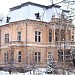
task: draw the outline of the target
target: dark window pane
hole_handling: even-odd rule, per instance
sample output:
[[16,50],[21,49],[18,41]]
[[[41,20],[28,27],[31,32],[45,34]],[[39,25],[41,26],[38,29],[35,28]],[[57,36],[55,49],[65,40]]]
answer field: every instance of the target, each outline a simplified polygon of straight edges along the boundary
[[38,37],[38,41],[39,43],[41,39],[39,35]]
[[35,31],[35,35],[37,36],[37,31]]
[[38,55],[40,55],[40,52],[38,52]]
[[52,34],[53,33],[49,32],[49,42],[53,41],[52,40]]
[[35,62],[37,62],[37,56],[35,56]]
[[19,55],[21,55],[21,52],[19,52]]
[[21,51],[19,51],[18,54],[18,62],[21,62]]
[[56,35],[55,40],[56,41],[58,41],[58,37]]
[[38,35],[42,34],[40,33],[42,32],[38,32]]
[[42,57],[38,56],[38,62],[40,62],[40,58]]
[[37,52],[35,52],[35,55],[37,55]]
[[35,42],[37,42],[37,36],[35,36]]

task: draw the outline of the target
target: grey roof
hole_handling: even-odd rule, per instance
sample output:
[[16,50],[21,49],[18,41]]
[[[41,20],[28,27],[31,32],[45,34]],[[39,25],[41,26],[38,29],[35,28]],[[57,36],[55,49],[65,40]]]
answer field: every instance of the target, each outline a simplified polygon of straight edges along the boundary
[[[46,22],[50,22],[50,20],[53,14],[60,13],[61,12],[60,8],[61,6],[55,4],[49,5],[48,6],[35,3],[31,2],[28,2],[24,3],[20,5],[10,8],[10,10],[7,16],[3,17],[3,19],[4,20],[0,21],[0,25],[10,24],[8,23],[13,22],[14,22],[28,19],[40,21]],[[36,19],[35,13],[38,13],[39,12],[40,19]],[[60,15],[56,15],[57,17]],[[7,21],[8,19],[9,21],[10,22]],[[8,17],[8,18],[7,19],[7,17]]]
[[13,11],[21,8],[22,7],[29,5],[28,4],[32,5],[37,6],[48,9],[49,8],[55,7],[60,8],[61,6],[54,4],[48,6],[35,3],[31,2],[27,2],[25,3],[24,3],[20,5],[10,8],[10,11]]

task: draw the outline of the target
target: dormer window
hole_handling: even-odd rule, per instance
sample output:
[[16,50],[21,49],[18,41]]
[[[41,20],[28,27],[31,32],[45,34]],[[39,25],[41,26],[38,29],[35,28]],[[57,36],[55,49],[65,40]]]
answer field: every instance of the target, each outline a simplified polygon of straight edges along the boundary
[[8,23],[10,19],[11,18],[7,16],[6,23]]
[[36,19],[40,19],[40,15],[39,14],[41,13],[37,12],[39,13],[35,13]]
[[0,19],[0,22],[2,22],[2,19]]

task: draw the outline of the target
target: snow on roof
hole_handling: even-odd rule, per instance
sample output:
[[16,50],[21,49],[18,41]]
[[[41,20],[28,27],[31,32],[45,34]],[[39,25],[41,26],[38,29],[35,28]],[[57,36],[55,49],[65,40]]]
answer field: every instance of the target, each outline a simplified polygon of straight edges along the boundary
[[36,6],[43,7],[47,8],[48,6],[43,5],[31,2],[27,2],[25,3],[24,3],[20,5],[10,8],[10,11],[13,11],[21,8],[22,7],[30,5],[28,4]]
[[[44,5],[34,3],[30,2],[25,2],[27,3],[24,3],[20,5],[10,8],[10,10],[7,16],[3,17],[3,19],[4,20],[0,21],[0,25],[4,25],[9,23],[12,22],[24,20],[28,19],[40,21],[49,22],[52,16],[52,15],[58,12],[59,14],[59,9],[61,6],[53,4],[53,5],[46,6]],[[35,14],[38,13],[40,14],[36,16],[39,16],[39,19],[37,19]],[[55,8],[57,9],[54,9]],[[55,12],[55,13],[54,13],[54,12]]]
[[12,11],[22,8],[20,7],[28,6],[28,4],[40,7],[48,9],[49,8],[55,7],[60,8],[61,6],[54,4],[48,6],[35,3],[31,2],[28,2],[24,3],[20,5],[10,8],[10,11]]

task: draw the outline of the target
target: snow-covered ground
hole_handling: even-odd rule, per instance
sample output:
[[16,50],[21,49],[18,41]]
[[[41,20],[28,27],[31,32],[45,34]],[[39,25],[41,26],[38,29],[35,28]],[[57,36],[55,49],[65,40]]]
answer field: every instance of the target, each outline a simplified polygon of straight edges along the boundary
[[[47,74],[45,74],[45,70],[46,69],[40,68],[35,70],[35,74],[34,75],[49,75]],[[27,75],[33,75],[33,72],[32,70],[31,73],[31,74],[30,73],[30,72],[22,73],[17,72],[15,73],[11,73],[11,75]],[[9,72],[5,71],[0,71],[0,75],[10,75]],[[48,74],[50,75],[62,75],[64,74]],[[74,75],[75,75],[75,73],[71,73],[70,71],[69,75]],[[66,71],[66,75],[68,75],[67,73]]]

